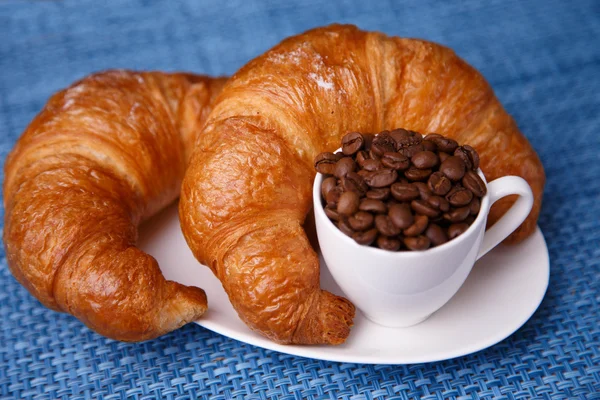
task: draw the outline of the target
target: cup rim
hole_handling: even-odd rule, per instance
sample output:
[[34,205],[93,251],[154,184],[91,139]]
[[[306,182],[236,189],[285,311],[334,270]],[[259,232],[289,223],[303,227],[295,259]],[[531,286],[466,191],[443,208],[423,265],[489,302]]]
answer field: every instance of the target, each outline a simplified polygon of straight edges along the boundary
[[433,254],[446,251],[453,246],[457,246],[464,241],[480,228],[480,225],[485,222],[489,211],[489,186],[482,171],[478,167],[477,172],[484,182],[487,190],[485,196],[481,198],[481,203],[480,210],[476,218],[466,231],[457,237],[441,245],[424,250],[402,251],[392,251],[369,246],[361,245],[345,234],[338,228],[333,223],[325,214],[321,196],[321,184],[324,175],[317,172],[313,184],[313,207],[315,215],[315,219],[324,219],[328,229],[332,231],[337,240],[339,240],[349,245],[354,246],[361,251],[369,252],[377,256],[388,256],[400,258],[410,258],[419,257],[428,254]]

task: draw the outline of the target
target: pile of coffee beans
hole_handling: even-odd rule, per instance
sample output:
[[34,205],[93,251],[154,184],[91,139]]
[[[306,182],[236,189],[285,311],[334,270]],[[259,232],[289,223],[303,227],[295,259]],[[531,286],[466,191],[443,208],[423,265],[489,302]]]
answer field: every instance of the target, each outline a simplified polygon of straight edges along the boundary
[[325,214],[340,230],[360,244],[392,251],[405,250],[423,250],[440,245],[464,233],[479,213],[481,199],[486,193],[486,185],[476,172],[479,167],[479,155],[470,145],[460,145],[454,140],[435,133],[423,137],[420,133],[403,129],[398,129],[391,131],[384,131],[376,135],[355,132],[345,135],[342,140],[342,151],[335,153],[327,152],[319,154],[315,160],[315,169],[324,176],[321,188]]

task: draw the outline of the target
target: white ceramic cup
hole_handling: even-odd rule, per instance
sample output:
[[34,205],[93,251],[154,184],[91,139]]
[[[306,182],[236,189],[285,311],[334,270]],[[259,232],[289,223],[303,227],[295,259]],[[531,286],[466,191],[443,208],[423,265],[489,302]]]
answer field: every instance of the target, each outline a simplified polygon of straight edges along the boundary
[[[373,322],[390,327],[408,327],[422,322],[448,302],[463,284],[476,261],[496,246],[519,226],[529,214],[533,204],[533,193],[525,180],[516,176],[506,176],[487,183],[487,194],[482,198],[480,211],[476,219],[466,232],[443,245],[422,251],[409,251],[393,252],[358,244],[339,230],[327,217],[322,206],[321,193],[322,174],[317,174],[313,188],[315,221],[320,250],[332,276],[349,300]],[[499,199],[512,194],[519,195],[518,199],[505,215],[486,232],[486,221],[491,205]],[[478,169],[478,174],[486,182],[482,172]]]

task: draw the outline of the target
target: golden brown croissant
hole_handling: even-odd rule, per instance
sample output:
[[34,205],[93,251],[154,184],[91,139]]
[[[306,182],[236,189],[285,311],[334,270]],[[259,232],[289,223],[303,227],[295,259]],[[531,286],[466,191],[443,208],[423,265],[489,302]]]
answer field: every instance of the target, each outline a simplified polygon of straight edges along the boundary
[[31,123],[6,161],[4,189],[5,223],[4,238],[8,263],[14,276],[47,307],[72,314],[103,335],[120,340],[135,341],[152,338],[177,328],[203,314],[207,306],[205,293],[200,289],[164,280],[155,259],[135,247],[138,223],[171,202],[178,196],[191,145],[205,120],[216,94],[221,90],[224,80],[184,74],[142,73],[111,71],[90,76],[53,96],[43,110]]
[[[401,127],[425,133],[437,131],[474,146],[481,156],[481,167],[489,180],[508,174],[520,175],[528,181],[535,195],[535,204],[530,216],[512,239],[519,240],[533,232],[540,207],[545,174],[537,156],[482,76],[447,48],[426,41],[388,37],[382,34],[364,32],[352,26],[332,25],[290,38],[248,64],[229,80],[215,104],[196,146],[183,182],[180,204],[180,217],[185,237],[197,259],[209,266],[221,281],[240,317],[253,329],[281,343],[341,343],[348,335],[355,309],[349,302],[320,289],[318,258],[310,246],[302,225],[311,206],[311,186],[315,173],[312,161],[319,152],[336,150],[342,136],[350,131],[374,132]],[[506,206],[506,202],[492,211],[492,220],[498,217]]]

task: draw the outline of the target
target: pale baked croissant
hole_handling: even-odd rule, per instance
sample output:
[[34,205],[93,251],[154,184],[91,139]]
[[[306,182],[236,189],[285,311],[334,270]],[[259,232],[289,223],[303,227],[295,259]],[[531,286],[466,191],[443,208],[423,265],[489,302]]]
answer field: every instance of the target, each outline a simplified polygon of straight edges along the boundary
[[[351,131],[374,132],[401,127],[425,133],[438,132],[474,146],[481,156],[481,167],[489,180],[509,174],[524,176],[532,188],[536,201],[530,216],[512,238],[516,242],[533,232],[540,209],[544,179],[543,168],[535,152],[496,98],[490,86],[481,75],[447,48],[426,41],[390,37],[377,33],[364,32],[352,26],[334,25],[313,30],[288,39],[248,64],[229,80],[218,99],[198,140],[183,182],[180,204],[180,217],[185,237],[197,259],[209,266],[221,281],[240,317],[253,329],[278,342],[310,344],[343,342],[348,335],[354,312],[353,306],[345,300],[320,289],[318,257],[310,246],[302,225],[311,206],[311,186],[315,173],[312,161],[319,152],[336,150],[344,134]],[[491,212],[492,222],[503,213],[509,202],[505,200]]]
[[127,341],[138,341],[159,336],[199,317],[208,307],[203,289],[185,286],[164,279],[155,260],[135,247],[138,223],[171,202],[178,196],[190,148],[225,80],[184,74],[142,73],[111,71],[90,76],[53,96],[42,111],[28,127],[9,156],[5,166],[4,196],[5,216],[4,242],[9,266],[15,277],[47,307],[72,314],[96,331],[111,338]]

